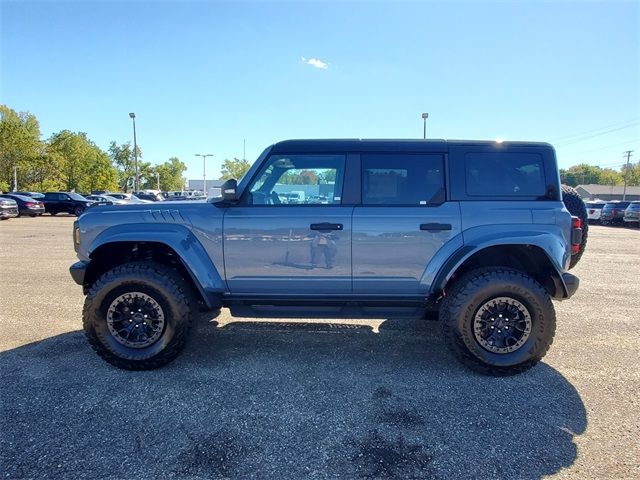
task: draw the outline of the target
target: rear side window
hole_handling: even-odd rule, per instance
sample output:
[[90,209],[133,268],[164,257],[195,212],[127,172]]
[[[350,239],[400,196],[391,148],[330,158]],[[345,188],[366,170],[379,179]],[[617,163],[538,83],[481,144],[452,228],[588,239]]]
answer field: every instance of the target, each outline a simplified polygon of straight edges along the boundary
[[477,152],[465,154],[466,192],[468,196],[530,196],[544,196],[546,192],[544,167],[542,158],[539,154],[528,153]]
[[439,155],[413,154],[362,154],[362,205],[421,205],[438,204],[444,202],[445,198],[443,157]]
[[604,204],[600,203],[586,203],[587,208],[596,209],[602,209],[604,206]]

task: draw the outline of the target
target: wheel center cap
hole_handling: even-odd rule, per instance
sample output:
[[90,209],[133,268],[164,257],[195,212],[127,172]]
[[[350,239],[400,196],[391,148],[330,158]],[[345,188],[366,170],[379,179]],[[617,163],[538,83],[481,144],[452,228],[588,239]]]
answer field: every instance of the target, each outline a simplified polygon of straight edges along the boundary
[[133,319],[136,322],[142,322],[144,319],[144,317],[142,313],[138,312],[134,314]]

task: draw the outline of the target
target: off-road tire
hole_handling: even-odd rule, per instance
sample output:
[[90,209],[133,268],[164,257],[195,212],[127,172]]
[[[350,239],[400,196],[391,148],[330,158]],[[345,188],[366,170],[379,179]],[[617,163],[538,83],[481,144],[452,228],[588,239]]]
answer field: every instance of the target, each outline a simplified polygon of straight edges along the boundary
[[[446,344],[459,361],[472,370],[482,374],[494,376],[511,376],[525,371],[536,365],[545,355],[552,343],[555,332],[556,318],[554,307],[547,291],[533,278],[519,271],[502,267],[492,267],[473,270],[460,277],[446,295],[440,310],[440,319]],[[480,307],[489,300],[498,297],[510,297],[522,303],[527,309],[531,318],[531,332],[523,345],[511,353],[494,353],[482,347],[474,336],[473,327],[474,318]]]
[[589,224],[587,210],[582,198],[574,188],[566,185],[562,185],[562,198],[565,206],[572,216],[575,216],[580,218],[582,222],[582,239],[579,251],[576,253],[571,255],[569,269],[573,268],[580,260],[586,248]]
[[[128,370],[148,370],[162,367],[176,358],[185,346],[192,323],[192,302],[193,296],[176,271],[162,264],[151,262],[133,262],[113,268],[98,278],[87,294],[83,310],[83,324],[86,337],[96,353],[108,362],[117,367]],[[141,348],[133,348],[120,344],[110,332],[107,325],[107,311],[113,299],[127,292],[141,292],[153,298],[162,308],[165,319],[164,330],[159,338],[151,345]]]

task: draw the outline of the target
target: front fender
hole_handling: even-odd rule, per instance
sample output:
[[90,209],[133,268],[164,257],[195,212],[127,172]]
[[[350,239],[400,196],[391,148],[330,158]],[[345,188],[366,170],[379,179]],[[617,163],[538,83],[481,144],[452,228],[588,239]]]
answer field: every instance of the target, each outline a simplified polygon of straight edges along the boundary
[[188,227],[179,224],[163,223],[143,223],[139,224],[122,224],[109,227],[97,235],[91,242],[86,251],[86,256],[92,259],[92,254],[100,247],[109,243],[120,242],[154,242],[164,244],[174,250],[191,276],[206,302],[214,304],[220,293],[224,293],[224,283],[218,270],[201,244]]

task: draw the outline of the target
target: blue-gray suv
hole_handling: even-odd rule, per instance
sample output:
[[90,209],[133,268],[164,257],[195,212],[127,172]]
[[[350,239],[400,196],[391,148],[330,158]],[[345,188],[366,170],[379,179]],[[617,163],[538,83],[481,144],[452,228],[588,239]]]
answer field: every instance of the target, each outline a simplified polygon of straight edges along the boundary
[[[73,238],[79,261],[71,266],[71,274],[87,295],[83,314],[85,335],[98,354],[113,365],[132,370],[157,368],[173,360],[185,346],[194,313],[203,308],[212,312],[228,306],[233,316],[270,317],[369,317],[378,318],[423,316],[427,310],[438,310],[447,345],[463,363],[474,370],[493,375],[510,375],[530,369],[546,354],[554,336],[556,320],[552,299],[569,299],[578,287],[578,279],[567,271],[582,242],[582,222],[565,209],[554,150],[546,143],[421,140],[290,140],[269,146],[240,181],[228,180],[222,187],[222,197],[199,202],[168,202],[89,209],[74,224]],[[296,202],[287,201],[295,192]]]

